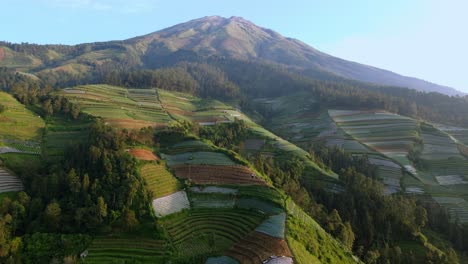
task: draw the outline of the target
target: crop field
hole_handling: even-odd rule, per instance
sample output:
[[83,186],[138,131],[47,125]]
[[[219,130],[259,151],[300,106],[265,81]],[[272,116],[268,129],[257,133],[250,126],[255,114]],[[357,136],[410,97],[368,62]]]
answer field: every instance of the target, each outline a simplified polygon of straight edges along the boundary
[[210,152],[215,150],[215,148],[211,145],[200,140],[187,140],[189,141],[185,141],[175,144],[166,150],[165,149],[166,154],[172,155],[181,154],[189,152],[200,152],[198,151]]
[[0,92],[0,104],[7,108],[0,115],[0,149],[7,147],[16,149],[22,152],[35,153],[40,153],[40,147],[43,130],[45,126],[44,120],[40,117],[32,112],[19,102],[11,95],[4,92]]
[[261,232],[254,231],[250,233],[239,242],[229,249],[225,254],[226,255],[235,259],[242,263],[248,264],[252,263],[263,263],[263,261],[268,260],[272,256],[283,256],[292,257],[292,253],[291,253],[287,244],[285,240],[283,239],[270,236]]
[[468,129],[466,128],[450,126],[442,125],[438,124],[434,126],[436,127],[442,131],[446,132],[456,140],[463,144],[468,145]]
[[214,193],[191,193],[190,198],[192,208],[234,208],[236,201],[236,196],[234,195]]
[[465,181],[463,177],[459,175],[447,175],[445,176],[436,176],[436,179],[440,185],[451,185],[464,184],[468,184],[468,181]]
[[163,263],[167,255],[169,248],[167,243],[162,240],[156,240],[145,238],[115,238],[111,236],[105,237],[96,237],[88,249],[88,255],[85,260],[86,263],[123,263],[123,261],[136,261],[139,263]]
[[238,165],[236,166],[224,166],[202,165],[181,165],[177,166],[174,166],[175,174],[178,178],[187,179],[196,184],[229,184],[252,185],[263,185],[267,184],[263,180],[247,167]]
[[15,176],[11,174],[11,173],[0,167],[0,193],[13,192],[17,192],[22,190],[23,188],[22,182]]
[[68,147],[82,143],[88,140],[89,128],[92,122],[86,121],[74,121],[66,119],[58,116],[48,117],[46,126],[47,128],[45,135],[45,149],[44,153],[48,159],[58,159],[62,158],[67,147]]
[[442,206],[446,207],[447,208],[450,215],[452,216],[452,221],[453,219],[457,219],[462,223],[468,223],[468,203],[465,199],[457,197],[444,197],[434,196],[433,199]]
[[263,215],[253,211],[243,210],[221,209],[199,209],[188,212],[184,212],[167,217],[160,221],[167,231],[180,256],[189,256],[207,254],[219,255],[229,248],[235,243],[239,241],[247,234],[255,229],[264,219]]
[[152,203],[155,214],[157,217],[161,217],[169,215],[174,213],[179,212],[185,209],[190,209],[190,204],[187,195],[185,191],[179,191],[174,193],[160,198],[154,199]]
[[167,162],[168,166],[185,165],[189,165],[187,164],[194,165],[224,165],[222,166],[236,165],[236,163],[223,153],[215,152],[211,152],[199,151],[197,152],[192,152],[184,153],[173,155],[163,155],[163,157]]
[[159,159],[154,153],[146,149],[136,148],[134,149],[130,149],[128,152],[137,159],[147,161],[154,161]]
[[224,256],[220,256],[222,257],[214,257],[208,258],[205,264],[238,264],[240,263],[236,260],[230,257]]
[[223,194],[234,195],[238,194],[238,190],[233,188],[220,187],[216,186],[203,186],[199,187],[191,187],[190,190],[193,193],[212,193]]
[[180,190],[181,186],[180,182],[175,178],[172,175],[166,168],[163,164],[159,164],[151,163],[149,164],[145,164],[141,169],[141,174],[146,183],[148,189],[152,195],[153,198],[158,198],[163,197],[176,192]]
[[110,124],[127,128],[138,128],[152,126],[157,128],[162,127],[171,119],[162,108],[158,101],[156,94],[156,90],[152,89],[128,89],[106,85],[85,85],[63,90],[60,94],[68,98],[74,103],[79,105],[84,113],[103,118]]
[[346,133],[362,143],[377,151],[391,156],[395,154],[407,154],[417,137],[417,123],[415,120],[398,115],[382,111],[368,111],[344,113],[343,110],[329,110],[328,113],[332,118]]
[[286,218],[286,214],[285,213],[281,213],[281,214],[271,216],[259,225],[255,230],[256,231],[261,232],[270,236],[284,239],[285,231]]
[[212,125],[217,123],[232,122],[236,118],[242,119],[243,115],[237,112],[234,108],[214,99],[204,99],[192,96],[192,95],[176,92],[170,92],[162,90],[158,90],[159,98],[164,108],[173,118],[178,119],[187,120],[198,123],[201,125]]
[[279,205],[272,202],[261,199],[255,198],[246,197],[242,197],[236,200],[236,207],[250,210],[254,210],[270,215],[275,215],[280,214],[284,212],[284,209]]
[[421,158],[427,160],[438,160],[453,158],[458,158],[463,159],[460,153],[456,143],[448,135],[444,133],[432,126],[425,124],[421,125],[422,134],[421,135],[424,145],[422,153]]

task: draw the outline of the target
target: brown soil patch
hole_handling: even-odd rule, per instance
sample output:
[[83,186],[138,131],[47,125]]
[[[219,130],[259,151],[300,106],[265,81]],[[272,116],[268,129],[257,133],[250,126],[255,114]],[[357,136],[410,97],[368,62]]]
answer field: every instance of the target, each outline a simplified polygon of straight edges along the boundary
[[5,55],[4,49],[2,48],[0,48],[0,61],[2,61],[4,59]]
[[251,170],[244,166],[226,166],[204,165],[181,165],[177,166],[174,166],[175,173],[177,177],[185,179],[189,179],[197,184],[231,184],[254,185],[266,185],[266,183],[260,178]]
[[128,151],[131,155],[140,160],[150,161],[159,160],[159,158],[154,154],[150,151],[145,149],[132,149]]
[[261,232],[253,231],[232,247],[224,254],[238,260],[240,263],[245,264],[264,263],[262,262],[268,259],[272,256],[283,256],[292,257],[291,252],[285,240],[267,235]]
[[135,129],[139,129],[147,127],[152,127],[158,129],[167,127],[166,126],[166,124],[146,121],[141,120],[125,119],[106,119],[106,122],[112,125],[120,128]]
[[187,111],[182,110],[177,108],[167,107],[165,106],[166,111],[167,111],[172,114],[175,114],[183,116],[193,116],[194,114],[193,112]]

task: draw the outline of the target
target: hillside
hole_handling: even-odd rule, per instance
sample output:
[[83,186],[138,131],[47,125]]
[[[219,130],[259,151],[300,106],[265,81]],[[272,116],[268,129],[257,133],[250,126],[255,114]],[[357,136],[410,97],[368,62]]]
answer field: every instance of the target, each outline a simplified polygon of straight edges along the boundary
[[311,76],[321,75],[327,78],[343,78],[383,85],[406,87],[427,92],[437,92],[450,95],[461,95],[462,93],[452,88],[409,77],[399,75],[392,72],[334,57],[319,51],[298,40],[287,38],[269,29],[262,28],[240,17],[225,18],[216,16],[197,19],[146,35],[126,40],[99,43],[81,44],[76,46],[48,45],[43,46],[26,44],[20,45],[5,43],[0,43],[0,66],[12,68],[30,73],[56,75],[61,72],[83,78],[106,62],[125,63],[127,67],[151,68],[159,64],[161,59],[173,54],[185,53],[185,60],[214,56],[260,62],[268,62],[286,66],[296,72]]

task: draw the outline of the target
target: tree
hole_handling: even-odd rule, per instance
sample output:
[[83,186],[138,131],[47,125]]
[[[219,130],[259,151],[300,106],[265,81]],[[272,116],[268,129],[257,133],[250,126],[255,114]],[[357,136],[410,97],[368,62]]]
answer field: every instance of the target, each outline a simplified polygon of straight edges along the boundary
[[56,201],[52,201],[54,202],[49,203],[46,208],[44,218],[45,216],[45,221],[48,226],[52,231],[56,231],[59,230],[61,219],[61,213],[62,211],[60,205]]
[[107,204],[105,202],[103,197],[101,196],[99,197],[98,198],[97,203],[98,213],[100,217],[105,218],[107,215]]

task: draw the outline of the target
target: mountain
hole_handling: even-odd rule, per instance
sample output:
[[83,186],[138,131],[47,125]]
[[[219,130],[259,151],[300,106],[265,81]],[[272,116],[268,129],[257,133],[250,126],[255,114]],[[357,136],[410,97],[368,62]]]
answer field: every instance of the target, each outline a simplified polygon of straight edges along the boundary
[[44,45],[0,43],[0,66],[13,68],[31,73],[48,73],[65,72],[72,75],[85,75],[97,66],[110,61],[123,63],[128,66],[146,68],[154,67],[155,61],[159,62],[169,55],[182,52],[188,52],[199,57],[217,56],[226,58],[278,64],[305,75],[328,74],[335,77],[355,80],[377,84],[412,88],[420,91],[431,92],[437,92],[449,95],[462,95],[463,93],[453,88],[436,84],[373,67],[337,58],[319,51],[298,40],[285,37],[269,29],[260,27],[240,17],[225,18],[217,16],[209,16],[184,23],[146,35],[126,40],[85,44],[73,46],[59,45]]
[[182,50],[190,50],[205,55],[216,55],[239,59],[268,61],[308,71],[326,71],[345,78],[379,84],[412,88],[420,91],[444,93],[450,95],[462,94],[461,92],[446,86],[439,85],[415,78],[403,76],[389,71],[337,58],[319,51],[296,39],[287,38],[272,30],[260,27],[245,19],[238,17],[225,18],[217,16],[211,16],[194,20],[181,24],[147,35],[124,41],[135,46],[146,47],[141,50],[148,54],[164,55]]

